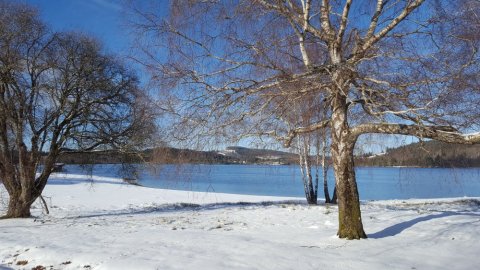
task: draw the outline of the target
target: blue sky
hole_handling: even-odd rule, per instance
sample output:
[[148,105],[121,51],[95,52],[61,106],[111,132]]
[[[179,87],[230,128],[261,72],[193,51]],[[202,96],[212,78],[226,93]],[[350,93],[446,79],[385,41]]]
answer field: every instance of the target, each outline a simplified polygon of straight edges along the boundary
[[[9,0],[16,2],[24,3],[35,7],[39,10],[41,18],[45,23],[55,31],[76,31],[91,35],[102,42],[104,50],[108,53],[113,53],[122,57],[126,57],[131,53],[131,49],[134,39],[128,24],[127,8],[129,1],[134,1],[134,5],[146,5],[150,1],[142,0]],[[138,68],[137,73],[142,84],[145,85],[148,79],[141,71],[140,67],[130,62],[135,68]],[[168,0],[156,0],[155,4],[157,8],[163,8],[166,12],[168,5]]]
[[127,53],[132,39],[125,27],[123,0],[16,0],[37,7],[43,20],[56,31],[78,31],[93,35],[103,42],[106,50],[112,52],[123,54]]
[[[124,5],[126,0],[10,0],[20,2],[37,7],[44,22],[45,22],[56,31],[78,31],[92,35],[102,41],[106,51],[122,55],[127,55],[132,44],[133,38],[129,33]],[[365,147],[364,151],[383,152],[386,146],[398,145],[412,142],[411,138],[402,137],[402,139],[384,138],[377,142],[376,138],[363,138]],[[167,5],[169,1],[163,0],[157,0],[156,6],[160,8]],[[140,0],[131,0],[138,4],[146,3],[147,2]],[[146,78],[139,74],[142,81],[145,82]]]

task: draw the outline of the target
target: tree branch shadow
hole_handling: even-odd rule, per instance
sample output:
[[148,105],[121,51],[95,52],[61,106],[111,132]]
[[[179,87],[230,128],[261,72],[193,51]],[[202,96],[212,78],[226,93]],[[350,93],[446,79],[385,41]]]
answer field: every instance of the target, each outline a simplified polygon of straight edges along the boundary
[[462,215],[475,216],[480,216],[480,214],[464,212],[445,211],[438,214],[433,214],[416,218],[411,220],[402,222],[397,224],[395,224],[375,233],[368,235],[368,238],[374,239],[378,239],[390,237],[395,236],[401,233],[411,227],[419,223],[431,220],[436,219],[452,216]]
[[275,201],[253,202],[237,202],[231,203],[227,202],[221,203],[197,204],[189,203],[183,203],[163,204],[147,207],[143,207],[135,209],[126,209],[118,211],[112,211],[68,217],[64,219],[78,219],[102,217],[115,216],[129,216],[146,214],[167,212],[190,211],[209,211],[213,210],[243,207],[264,207],[278,205],[305,205],[306,202],[294,200],[289,200],[285,201]]

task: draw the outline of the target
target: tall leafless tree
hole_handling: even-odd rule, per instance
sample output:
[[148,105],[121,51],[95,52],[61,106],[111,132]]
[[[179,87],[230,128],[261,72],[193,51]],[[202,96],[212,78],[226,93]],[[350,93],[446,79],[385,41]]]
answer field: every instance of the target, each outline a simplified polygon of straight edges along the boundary
[[[480,143],[480,133],[471,133],[479,128],[480,90],[479,86],[478,27],[479,1],[405,0],[401,1],[381,0],[372,1],[334,0],[273,0],[187,1],[172,1],[169,6],[133,5],[132,9],[137,16],[134,25],[144,41],[139,47],[144,56],[135,58],[151,72],[153,81],[158,82],[170,103],[166,108],[172,110],[178,118],[177,127],[191,127],[186,134],[177,129],[175,134],[180,138],[188,138],[190,134],[237,136],[258,135],[277,139],[289,147],[296,136],[328,128],[331,135],[331,150],[338,198],[339,220],[338,237],[352,239],[365,238],[355,175],[353,153],[358,138],[363,134],[401,134],[455,143],[469,144]],[[290,121],[291,109],[306,97],[328,107],[328,119],[311,118],[308,123]]]
[[56,159],[65,148],[92,150],[105,145],[118,149],[135,141],[139,141],[148,129],[142,129],[149,118],[144,118],[146,112],[140,104],[142,95],[137,86],[137,79],[126,67],[113,57],[104,54],[98,42],[84,35],[72,33],[51,33],[40,20],[36,11],[28,6],[0,0],[0,176],[9,195],[9,203],[5,218],[30,217],[30,206],[41,194],[54,167]]

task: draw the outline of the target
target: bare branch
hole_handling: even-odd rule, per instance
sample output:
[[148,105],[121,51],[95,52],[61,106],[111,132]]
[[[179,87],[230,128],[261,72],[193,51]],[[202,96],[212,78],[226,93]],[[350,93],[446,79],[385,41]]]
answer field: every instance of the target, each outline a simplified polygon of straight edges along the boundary
[[345,3],[343,10],[339,28],[336,40],[336,42],[335,42],[337,47],[340,48],[342,44],[344,34],[347,26],[349,13],[350,11],[350,7],[352,3],[352,0],[347,0]]
[[320,9],[320,16],[321,26],[323,30],[327,35],[328,39],[330,39],[334,34],[334,30],[331,25],[330,18],[330,13],[331,9],[329,0],[322,0],[321,6]]
[[415,137],[432,139],[449,143],[468,144],[480,144],[480,133],[468,134],[461,134],[454,128],[450,126],[432,126],[412,125],[381,123],[376,124],[372,123],[373,124],[363,124],[353,128],[351,134],[353,139],[362,134],[372,133],[385,134],[389,134],[410,135]]
[[[378,16],[374,15],[365,39],[364,39],[362,47],[360,48],[358,53],[362,54],[366,51],[370,49],[373,45],[379,41],[384,37],[409,15],[426,0],[416,0],[412,2],[408,1],[407,5],[400,14],[396,17],[386,26],[376,34],[373,34],[375,30],[377,24]],[[358,56],[354,57],[348,61],[355,62],[358,60]],[[383,4],[377,5],[377,11],[382,10]]]
[[375,32],[378,22],[378,20],[380,16],[382,13],[383,8],[385,4],[385,1],[383,0],[377,0],[376,10],[371,19],[371,21],[365,37],[367,40],[371,39],[373,35]]
[[302,127],[298,127],[289,131],[286,137],[283,138],[285,148],[286,147],[290,147],[292,141],[297,135],[301,134],[310,133],[317,130],[325,128],[330,124],[330,120],[325,120],[318,123],[312,124],[308,126]]

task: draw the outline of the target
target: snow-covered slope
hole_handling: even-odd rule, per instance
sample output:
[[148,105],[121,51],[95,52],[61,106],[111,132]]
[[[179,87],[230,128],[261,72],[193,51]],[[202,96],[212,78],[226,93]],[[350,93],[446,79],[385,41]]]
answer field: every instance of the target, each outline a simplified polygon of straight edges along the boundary
[[[66,175],[56,174],[43,193],[50,207],[51,215],[43,215],[40,204],[35,204],[34,219],[0,220],[0,269],[30,269],[40,266],[50,269],[366,269],[476,269],[480,263],[478,252],[480,248],[480,203],[477,199],[419,200],[365,202],[362,206],[364,223],[369,239],[357,241],[339,240],[335,235],[337,228],[337,208],[333,206],[308,206],[299,198],[262,197],[152,189],[124,184],[117,178],[98,177],[88,180],[86,175]],[[0,201],[6,202],[6,192],[0,187]]]

